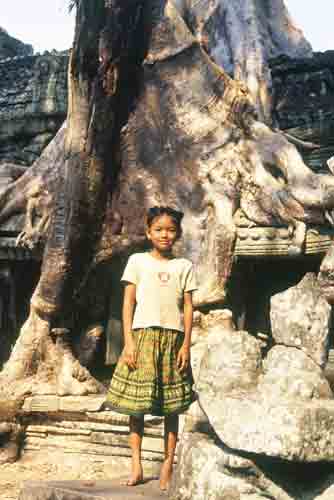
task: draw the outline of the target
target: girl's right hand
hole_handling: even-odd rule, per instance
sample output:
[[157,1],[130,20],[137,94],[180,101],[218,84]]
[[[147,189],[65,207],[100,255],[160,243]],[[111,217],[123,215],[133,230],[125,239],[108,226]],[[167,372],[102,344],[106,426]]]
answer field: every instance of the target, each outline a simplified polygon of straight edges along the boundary
[[134,342],[130,341],[132,342],[127,342],[124,347],[122,355],[123,360],[127,366],[131,369],[135,369],[136,367],[136,357],[135,346]]

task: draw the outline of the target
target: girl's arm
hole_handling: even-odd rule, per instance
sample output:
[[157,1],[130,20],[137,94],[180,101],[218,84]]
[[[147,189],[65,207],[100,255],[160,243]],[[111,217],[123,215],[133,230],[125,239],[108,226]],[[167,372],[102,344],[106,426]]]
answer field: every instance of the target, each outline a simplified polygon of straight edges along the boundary
[[192,292],[184,292],[184,341],[182,346],[178,354],[177,361],[177,365],[181,372],[182,371],[187,369],[190,363],[190,356],[191,338],[193,319],[193,313]]
[[124,290],[124,296],[122,313],[123,325],[124,347],[122,356],[124,361],[128,366],[129,368],[134,369],[136,368],[135,352],[135,345],[132,334],[132,326],[135,307],[136,301],[136,285],[131,283],[127,283]]

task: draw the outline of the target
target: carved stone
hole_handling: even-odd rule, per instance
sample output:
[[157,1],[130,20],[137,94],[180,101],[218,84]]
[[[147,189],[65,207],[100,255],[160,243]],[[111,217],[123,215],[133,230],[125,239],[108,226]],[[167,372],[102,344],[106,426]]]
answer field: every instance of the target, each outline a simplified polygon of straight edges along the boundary
[[67,77],[68,55],[58,53],[39,56],[26,55],[18,59],[0,60],[0,162],[12,162],[30,166],[40,155],[45,147],[55,135],[65,119],[67,110]]
[[274,118],[279,128],[302,140],[317,144],[320,147],[300,148],[306,163],[315,170],[326,169],[328,158],[334,154],[333,140],[334,104],[333,98],[334,92],[334,51],[328,51],[324,53],[315,53],[310,57],[297,59],[284,56],[271,60],[270,64],[273,80],[273,100]]
[[0,27],[0,60],[14,57],[19,56],[25,56],[33,54],[33,49],[31,45],[25,44],[11,36],[4,29]]
[[[276,227],[244,227],[245,222],[237,225],[237,237],[234,252],[235,256],[252,256],[256,257],[277,256],[286,256],[291,255],[291,248],[293,245],[293,236],[288,228]],[[330,227],[309,227],[306,232],[305,241],[300,253],[307,255],[320,254],[325,253],[331,245],[334,234],[334,229]]]

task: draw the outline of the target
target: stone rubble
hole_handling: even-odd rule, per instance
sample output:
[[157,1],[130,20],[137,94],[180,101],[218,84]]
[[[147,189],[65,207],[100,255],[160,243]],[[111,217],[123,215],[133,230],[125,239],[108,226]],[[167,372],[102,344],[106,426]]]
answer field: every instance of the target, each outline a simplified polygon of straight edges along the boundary
[[[294,286],[272,297],[271,310],[273,341],[264,347],[260,339],[245,331],[240,331],[226,321],[226,312],[215,310],[195,321],[199,329],[193,349],[196,354],[196,388],[198,399],[186,416],[184,431],[179,446],[178,464],[171,496],[173,500],[199,500],[206,497],[212,500],[252,500],[264,498],[279,500],[307,500],[331,498],[334,479],[332,471],[334,459],[334,400],[330,385],[324,374],[323,367],[328,356],[328,344],[330,308],[322,298],[314,275],[308,273]],[[294,333],[293,324],[299,324]]]

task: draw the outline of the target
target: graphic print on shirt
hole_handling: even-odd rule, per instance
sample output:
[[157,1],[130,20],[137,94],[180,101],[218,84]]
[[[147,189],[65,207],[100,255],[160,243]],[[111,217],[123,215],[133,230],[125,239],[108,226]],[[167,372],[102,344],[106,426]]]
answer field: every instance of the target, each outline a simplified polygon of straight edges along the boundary
[[168,272],[158,272],[158,276],[160,283],[162,286],[166,286],[168,283],[171,277],[170,273]]

